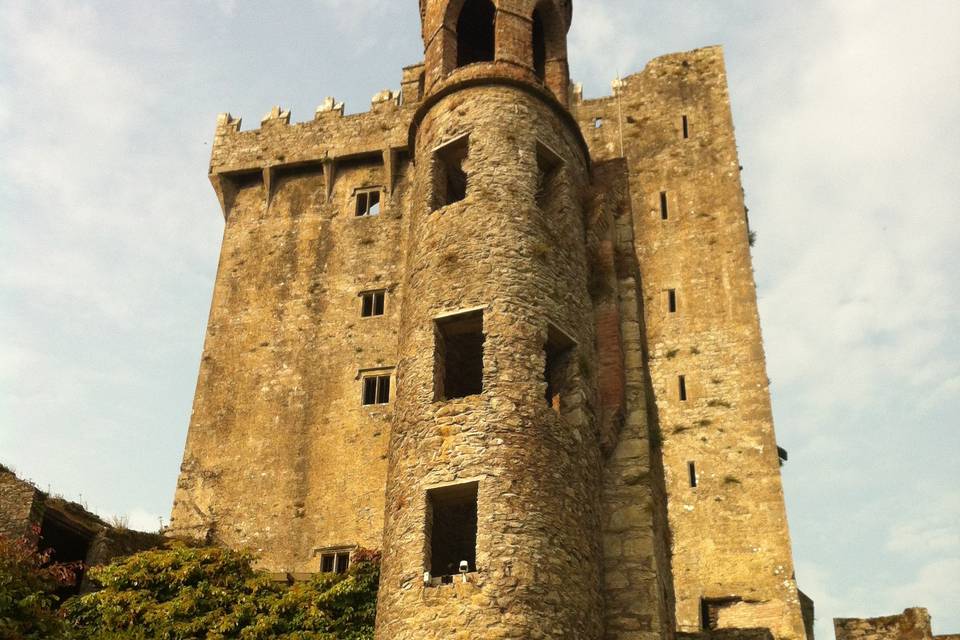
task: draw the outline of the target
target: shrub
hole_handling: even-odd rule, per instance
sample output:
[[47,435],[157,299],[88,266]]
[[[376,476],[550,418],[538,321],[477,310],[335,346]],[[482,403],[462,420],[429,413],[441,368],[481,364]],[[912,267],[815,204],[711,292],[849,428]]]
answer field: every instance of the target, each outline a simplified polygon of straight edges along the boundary
[[309,581],[289,586],[271,581],[266,575],[251,568],[254,558],[251,554],[213,547],[195,548],[175,543],[170,548],[139,553],[106,566],[91,569],[88,576],[103,589],[67,601],[61,610],[78,640],[170,640],[193,639],[220,640],[232,639],[255,640],[274,638],[289,640],[365,640],[373,637],[377,587],[379,580],[379,555],[361,551],[346,575],[318,574]]
[[66,629],[57,612],[58,597],[54,594],[58,588],[74,584],[77,576],[78,565],[53,562],[51,550],[39,550],[34,540],[39,538],[39,528],[35,526],[32,538],[26,537],[15,539],[0,536],[0,638],[7,640],[26,640],[63,637]]

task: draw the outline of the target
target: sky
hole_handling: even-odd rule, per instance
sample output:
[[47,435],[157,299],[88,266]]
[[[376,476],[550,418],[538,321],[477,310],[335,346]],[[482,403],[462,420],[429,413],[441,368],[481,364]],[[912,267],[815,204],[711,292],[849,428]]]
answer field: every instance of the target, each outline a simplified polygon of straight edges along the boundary
[[[798,582],[817,603],[818,638],[832,638],[831,617],[888,615],[916,605],[930,608],[936,633],[960,632],[960,312],[960,152],[960,1],[810,0],[789,3],[754,0],[576,0],[569,52],[572,75],[591,97],[606,95],[615,76],[636,72],[658,54],[724,44],[746,196],[757,241],[753,254],[778,440],[791,454],[783,474]],[[23,476],[107,516],[126,516],[134,528],[155,529],[168,519],[192,401],[223,227],[222,215],[206,174],[217,112],[231,111],[250,130],[275,103],[292,110],[294,121],[306,121],[327,95],[346,101],[348,113],[366,111],[375,92],[400,86],[400,67],[422,59],[417,6],[412,0],[292,0],[282,4],[232,0],[0,0],[0,459]]]

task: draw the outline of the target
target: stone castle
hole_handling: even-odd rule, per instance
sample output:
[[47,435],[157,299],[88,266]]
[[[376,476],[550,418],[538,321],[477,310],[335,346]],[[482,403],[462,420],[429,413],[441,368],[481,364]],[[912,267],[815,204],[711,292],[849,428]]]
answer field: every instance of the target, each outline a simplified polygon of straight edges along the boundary
[[813,604],[796,586],[780,472],[786,454],[775,440],[750,253],[750,237],[721,48],[714,47],[657,58],[641,72],[614,83],[612,96],[587,101],[569,79],[566,38],[574,12],[570,0],[420,0],[425,62],[403,69],[401,91],[377,94],[369,112],[345,116],[343,106],[328,98],[309,123],[290,124],[290,113],[275,107],[257,130],[241,131],[239,119],[219,116],[209,174],[227,221],[191,422],[172,515],[172,533],[255,550],[268,570],[295,573],[345,570],[356,548],[383,550],[376,636],[381,640],[551,638],[626,640],[672,638],[676,633],[759,628],[781,640],[812,638]]

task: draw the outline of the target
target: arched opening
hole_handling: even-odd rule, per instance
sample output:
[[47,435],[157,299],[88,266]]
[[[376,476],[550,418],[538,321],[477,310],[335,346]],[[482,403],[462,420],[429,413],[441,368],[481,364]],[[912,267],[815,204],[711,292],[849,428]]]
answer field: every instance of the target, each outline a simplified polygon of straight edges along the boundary
[[494,60],[495,30],[495,22],[496,10],[493,3],[489,0],[466,0],[461,10],[457,23],[457,67],[479,62]]
[[539,9],[535,9],[533,16],[532,38],[533,64],[534,70],[536,74],[541,80],[545,80],[546,68],[546,38],[543,20],[541,13]]

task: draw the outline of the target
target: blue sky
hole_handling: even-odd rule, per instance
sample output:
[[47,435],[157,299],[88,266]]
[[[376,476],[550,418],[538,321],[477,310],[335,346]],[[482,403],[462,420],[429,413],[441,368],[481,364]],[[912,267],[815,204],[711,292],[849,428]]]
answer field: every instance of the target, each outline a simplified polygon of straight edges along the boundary
[[[759,234],[754,259],[779,441],[792,455],[783,472],[799,581],[817,602],[820,638],[831,638],[830,617],[889,614],[917,604],[930,607],[937,633],[960,630],[960,340],[960,224],[960,125],[960,3],[951,1],[809,0],[804,2],[577,0],[570,42],[571,71],[589,96],[605,95],[616,73],[631,74],[657,55],[712,44],[724,44],[751,224]],[[294,121],[308,120],[327,94],[346,101],[348,112],[364,111],[376,91],[399,86],[400,67],[422,59],[416,3],[367,0],[300,0],[274,6],[237,0],[178,1],[0,0],[0,375],[0,459],[28,478],[106,514],[128,514],[136,527],[153,528],[168,515],[189,416],[223,223],[206,171],[216,113],[229,110],[251,129],[275,103],[292,110]]]

